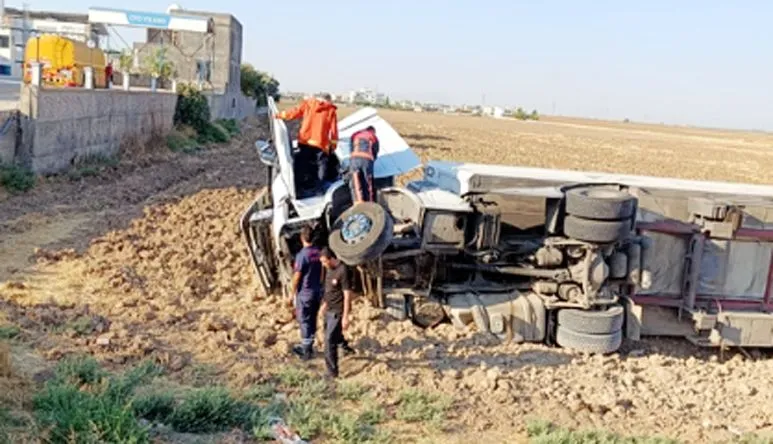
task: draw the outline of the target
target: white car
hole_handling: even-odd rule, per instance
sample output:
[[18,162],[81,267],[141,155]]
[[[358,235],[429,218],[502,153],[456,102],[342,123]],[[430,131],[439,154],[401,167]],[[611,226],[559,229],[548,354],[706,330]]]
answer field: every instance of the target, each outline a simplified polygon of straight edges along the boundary
[[[542,342],[594,353],[611,353],[620,347],[624,338],[637,341],[642,335],[679,336],[705,346],[773,347],[773,317],[770,313],[773,288],[773,196],[773,187],[639,176],[433,161],[423,166],[423,177],[401,187],[392,185],[395,178],[423,165],[396,131],[371,108],[365,108],[339,122],[340,139],[346,140],[353,132],[373,124],[381,142],[381,153],[375,165],[379,202],[353,205],[345,181],[334,182],[322,195],[297,200],[293,184],[293,143],[283,121],[273,119],[277,109],[269,100],[272,140],[256,142],[262,161],[268,165],[269,185],[243,215],[242,227],[256,271],[265,292],[288,291],[294,255],[300,250],[299,231],[307,223],[316,227],[317,242],[328,245],[341,260],[359,270],[362,291],[374,305],[428,328],[446,320],[461,328],[473,323],[480,329],[505,340]],[[343,166],[348,162],[346,143],[337,150]]]

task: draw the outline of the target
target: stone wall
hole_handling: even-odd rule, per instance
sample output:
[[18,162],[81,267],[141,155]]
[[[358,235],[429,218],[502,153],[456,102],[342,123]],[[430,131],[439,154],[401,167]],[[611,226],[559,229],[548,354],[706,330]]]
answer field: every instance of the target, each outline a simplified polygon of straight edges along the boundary
[[23,155],[34,172],[42,174],[56,173],[65,170],[83,158],[92,155],[114,155],[125,144],[146,143],[156,136],[165,136],[173,128],[173,119],[177,96],[170,92],[129,91],[115,90],[49,89],[25,86],[22,91],[20,106],[21,113],[30,116],[23,129]]

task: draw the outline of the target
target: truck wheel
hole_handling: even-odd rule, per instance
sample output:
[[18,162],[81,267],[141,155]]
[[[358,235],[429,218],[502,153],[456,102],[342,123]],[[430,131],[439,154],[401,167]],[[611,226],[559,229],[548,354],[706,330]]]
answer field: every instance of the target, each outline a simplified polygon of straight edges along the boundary
[[565,204],[566,214],[577,216],[583,218],[597,220],[613,220],[630,219],[635,213],[637,199],[624,191],[598,187],[581,187],[567,190],[565,196]]
[[336,255],[347,265],[354,266],[375,259],[384,252],[391,242],[393,234],[393,220],[380,205],[369,202],[363,202],[355,205],[341,214],[336,222],[328,239],[329,246]]
[[611,243],[621,241],[627,239],[630,234],[632,224],[630,219],[613,221],[590,220],[571,215],[567,215],[564,219],[564,233],[567,237],[586,242],[601,243]]
[[608,334],[619,330],[623,327],[624,313],[623,307],[618,305],[614,305],[602,311],[595,311],[575,309],[565,309],[558,311],[558,325],[579,333],[596,335],[601,334]]
[[607,334],[599,335],[589,334],[576,332],[568,328],[559,326],[556,335],[556,342],[559,346],[581,352],[599,354],[607,354],[612,353],[618,350],[622,344],[622,330]]

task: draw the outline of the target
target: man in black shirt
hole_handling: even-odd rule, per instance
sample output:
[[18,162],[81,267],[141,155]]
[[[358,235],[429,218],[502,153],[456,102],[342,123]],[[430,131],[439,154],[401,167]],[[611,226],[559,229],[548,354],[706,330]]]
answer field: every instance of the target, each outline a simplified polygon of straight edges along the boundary
[[325,314],[325,360],[328,372],[331,377],[338,377],[338,346],[340,345],[346,354],[355,353],[343,336],[343,332],[349,326],[349,316],[351,309],[351,302],[353,295],[352,277],[349,268],[344,264],[337,260],[328,248],[324,248],[320,254],[320,260],[325,269],[325,278],[322,310]]

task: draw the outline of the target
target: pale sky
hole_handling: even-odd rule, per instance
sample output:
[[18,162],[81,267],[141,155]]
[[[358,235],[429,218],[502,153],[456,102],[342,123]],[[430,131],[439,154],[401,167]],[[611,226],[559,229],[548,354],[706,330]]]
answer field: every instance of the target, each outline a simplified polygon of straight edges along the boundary
[[[291,1],[225,0],[178,0],[182,8],[233,13],[244,26],[244,60],[272,74],[280,81],[282,90],[343,92],[362,87],[370,87],[395,97],[459,104],[479,104],[485,94],[486,105],[511,105],[564,115],[737,128],[773,130],[773,25],[773,2],[750,0],[736,2],[701,0],[623,2],[619,1],[415,0],[368,1],[364,0]],[[96,6],[163,13],[170,2],[101,0]],[[29,0],[30,9],[86,11],[88,6],[76,7],[52,0]],[[143,34],[120,30],[126,38]],[[7,6],[21,7],[9,0]]]

